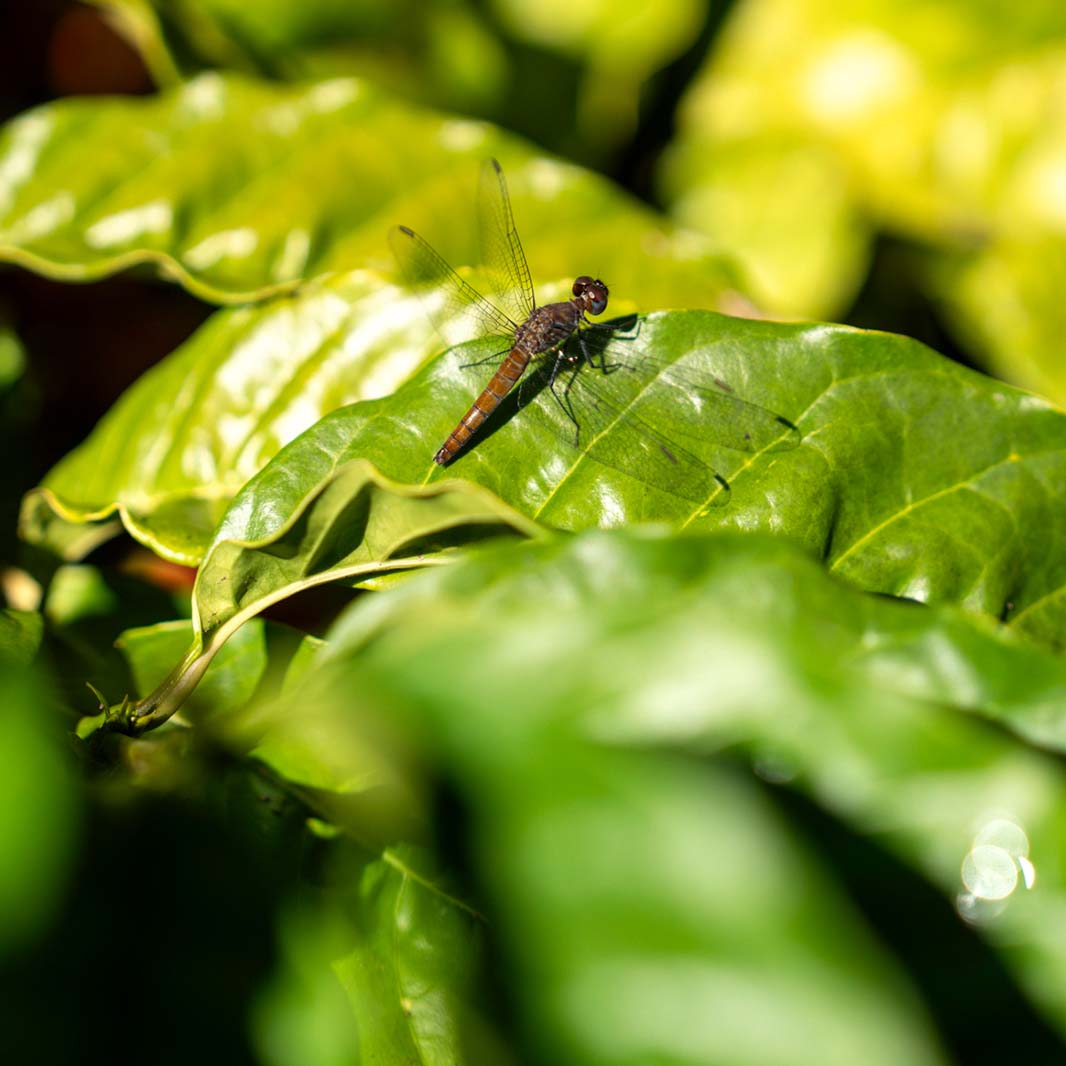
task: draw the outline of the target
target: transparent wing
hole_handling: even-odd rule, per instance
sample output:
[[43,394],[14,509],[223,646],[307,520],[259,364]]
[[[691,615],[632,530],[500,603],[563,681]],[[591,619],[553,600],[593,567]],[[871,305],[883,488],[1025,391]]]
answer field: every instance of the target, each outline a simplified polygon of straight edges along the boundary
[[489,294],[510,316],[520,322],[529,317],[535,307],[534,291],[527,263],[513,218],[509,195],[502,169],[496,159],[489,159],[482,165],[478,201],[478,216],[481,251]]
[[793,448],[800,440],[798,430],[781,415],[737,397],[723,380],[686,370],[642,352],[639,345],[618,341],[604,347],[586,334],[574,340],[558,359],[554,387],[550,383],[555,358],[549,354],[535,363],[516,391],[515,406],[525,409],[518,414],[544,426],[574,452],[621,471],[654,487],[703,506],[722,506],[729,501],[729,484],[719,467],[729,462],[722,449],[744,452]]
[[389,243],[407,283],[419,295],[428,316],[444,340],[451,346],[485,336],[499,336],[511,344],[518,323],[489,301],[458,275],[444,259],[418,234],[404,226],[396,226],[389,231]]
[[631,353],[621,352],[622,344],[612,344],[600,357],[593,355],[593,364],[579,382],[579,390],[602,398],[606,402],[629,411],[644,421],[670,427],[670,437],[703,450],[715,446],[743,452],[755,452],[793,447],[799,443],[800,436],[795,426],[776,412],[740,398],[723,379],[693,371],[636,350]]

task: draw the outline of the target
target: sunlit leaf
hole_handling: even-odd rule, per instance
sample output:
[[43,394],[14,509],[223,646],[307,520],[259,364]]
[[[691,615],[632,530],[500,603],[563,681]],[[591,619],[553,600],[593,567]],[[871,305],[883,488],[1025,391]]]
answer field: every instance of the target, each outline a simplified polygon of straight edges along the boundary
[[677,218],[711,236],[745,267],[753,296],[772,313],[833,318],[844,313],[863,281],[872,232],[911,239],[919,267],[909,281],[929,299],[949,301],[956,336],[1001,376],[1060,400],[1065,394],[1054,358],[1055,276],[1061,276],[1059,239],[1066,210],[1061,181],[1064,134],[1061,83],[1066,51],[1066,16],[1057,0],[1039,0],[1017,13],[994,3],[911,0],[746,0],[733,6],[725,27],[683,102],[679,134],[668,150],[663,184]]
[[[798,426],[798,435],[782,425],[754,452],[735,451],[716,442],[714,424],[694,432],[664,409],[653,426],[722,474],[730,490],[703,477],[695,485],[708,495],[695,501],[682,476],[671,486],[628,470],[623,455],[611,466],[605,439],[592,454],[571,447],[533,409],[504,410],[496,425],[445,470],[430,458],[472,398],[470,354],[447,355],[391,397],[335,411],[292,445],[275,473],[268,467],[251,492],[238,495],[222,536],[264,536],[258,515],[288,514],[289,504],[259,502],[277,486],[295,496],[286,471],[299,470],[302,489],[340,463],[364,456],[397,481],[429,487],[459,476],[480,483],[517,511],[545,525],[568,530],[662,520],[683,528],[761,530],[802,542],[838,573],[864,588],[927,601],[952,602],[1009,621],[1044,642],[1061,641],[1066,557],[1052,516],[1061,513],[1066,483],[1066,416],[1036,398],[973,374],[900,337],[831,327],[782,326],[697,313],[652,316],[641,323],[640,341],[689,380],[730,382],[736,399],[782,415]],[[546,390],[532,402],[555,412]],[[623,440],[621,423],[608,431]]]
[[[952,601],[1015,622],[1044,641],[1060,639],[1064,561],[1050,516],[1061,510],[1066,458],[1066,418],[1034,397],[997,385],[901,337],[823,326],[784,326],[696,313],[651,316],[642,321],[635,340],[615,339],[621,351],[629,344],[683,370],[687,380],[729,383],[736,401],[795,423],[803,442],[785,428],[753,453],[722,446],[710,418],[704,431],[679,430],[673,411],[652,407],[645,424],[720,473],[730,488],[702,479],[707,498],[693,500],[692,486],[671,487],[628,470],[624,456],[605,466],[610,441],[627,439],[613,430],[590,454],[575,449],[545,421],[507,401],[490,426],[446,471],[430,459],[480,388],[489,368],[462,368],[488,352],[448,354],[390,398],[335,410],[295,443],[279,471],[296,464],[298,487],[290,502],[261,499],[268,485],[292,493],[289,475],[264,477],[231,515],[281,515],[327,471],[351,458],[367,458],[395,481],[424,485],[456,476],[480,482],[515,510],[544,524],[568,530],[654,519],[682,526],[763,529],[798,539],[863,588],[924,600]],[[24,527],[31,540],[48,540],[52,507],[65,517],[91,505],[61,494],[104,491],[88,479],[91,468],[106,470],[107,447],[117,453],[123,439],[117,429],[102,435],[57,471],[53,485],[27,503]],[[186,540],[168,546],[198,558],[212,514],[189,514],[196,495],[187,488],[175,498],[184,522],[175,527]],[[552,414],[551,397],[545,390],[533,402]]]
[[[137,264],[150,264],[208,300],[232,302],[257,299],[330,271],[393,267],[383,240],[389,225],[398,222],[431,229],[443,252],[460,264],[473,258],[473,182],[479,160],[496,155],[507,168],[531,266],[542,283],[556,284],[585,270],[605,275],[644,308],[714,302],[729,286],[729,274],[698,239],[671,236],[652,212],[589,173],[532,158],[529,149],[490,126],[420,110],[354,79],[338,79],[290,88],[209,74],[153,99],[64,100],[21,115],[0,131],[0,257],[57,278],[88,281]],[[81,145],[90,133],[98,150],[86,156]]]

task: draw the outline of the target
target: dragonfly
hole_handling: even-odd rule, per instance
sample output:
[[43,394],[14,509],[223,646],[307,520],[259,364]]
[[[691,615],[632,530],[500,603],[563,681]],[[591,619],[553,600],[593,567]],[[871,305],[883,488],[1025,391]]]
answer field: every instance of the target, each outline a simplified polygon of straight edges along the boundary
[[[510,395],[518,394],[514,409],[528,411],[534,420],[579,453],[630,475],[646,484],[704,505],[724,504],[730,491],[727,479],[690,448],[705,452],[707,441],[744,453],[795,445],[799,434],[790,421],[767,409],[740,399],[722,378],[688,372],[641,349],[635,337],[617,324],[591,322],[606,311],[610,292],[604,281],[585,274],[573,280],[570,299],[537,306],[531,276],[514,220],[506,181],[499,162],[490,158],[482,168],[478,204],[481,251],[491,299],[461,277],[427,241],[407,226],[394,226],[389,235],[391,247],[409,286],[426,290],[425,309],[444,339],[454,345],[484,336],[499,344],[495,356],[461,368],[484,376],[487,362],[499,364],[433,457],[441,467],[452,463]],[[539,370],[527,376],[531,363]]]

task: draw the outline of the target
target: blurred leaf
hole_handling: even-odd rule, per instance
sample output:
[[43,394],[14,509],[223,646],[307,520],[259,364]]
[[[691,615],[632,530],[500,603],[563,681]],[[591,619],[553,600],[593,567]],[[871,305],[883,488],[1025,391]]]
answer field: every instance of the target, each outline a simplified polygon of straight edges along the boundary
[[[291,729],[307,707],[331,705],[340,718],[376,708],[420,733],[424,760],[438,761],[467,799],[492,912],[500,916],[525,1006],[561,1061],[580,1061],[579,1046],[621,1062],[686,1051],[693,1061],[725,1061],[715,1041],[752,1041],[746,1062],[810,1061],[806,1048],[770,1051],[737,1000],[706,994],[699,1027],[653,1024],[662,1014],[630,1005],[640,986],[648,1002],[672,989],[745,987],[761,1018],[806,1016],[815,1027],[856,1026],[892,1026],[893,987],[861,934],[831,935],[822,927],[851,919],[822,877],[783,840],[748,788],[692,765],[691,757],[739,747],[767,778],[806,792],[832,814],[896,852],[940,889],[997,950],[1060,1031],[1066,1031],[1066,951],[1060,937],[1048,937],[1066,898],[1066,875],[1058,858],[1066,785],[1060,762],[1030,748],[1022,738],[1066,750],[1066,661],[957,613],[869,597],[828,578],[817,563],[780,541],[738,536],[600,535],[490,550],[447,569],[415,577],[387,598],[353,608],[333,630],[329,650],[275,714]],[[831,1006],[849,983],[888,1013],[858,1023],[862,1011]],[[885,1061],[914,1061],[912,1048],[888,1053]],[[992,731],[973,716],[996,720],[1013,733]]]
[[[278,714],[292,728],[308,708],[331,702],[340,718],[374,708],[419,730],[424,760],[437,763],[464,796],[479,871],[526,1029],[544,1061],[722,1061],[761,1062],[854,1061],[863,1037],[890,1062],[936,1058],[917,1014],[898,1029],[912,1002],[833,889],[832,876],[789,843],[750,787],[692,759],[722,748],[742,748],[766,776],[803,790],[856,830],[889,846],[942,890],[1000,951],[1036,1001],[1063,1027],[1066,954],[1046,933],[1066,889],[1056,855],[1066,783],[1057,762],[970,719],[983,714],[1062,750],[1066,664],[949,610],[937,611],[861,595],[827,578],[816,563],[780,542],[740,537],[601,535],[486,552],[353,609],[333,633],[327,655]],[[1037,868],[1035,887],[1026,891],[1020,862],[1009,899],[967,899],[959,867],[976,848],[1007,849],[996,819],[1029,837],[1023,858]],[[691,1023],[665,1023],[671,1002]]]
[[1042,280],[1057,272],[1057,243],[1066,213],[1062,177],[1066,130],[1061,103],[1066,57],[1066,9],[1056,0],[1039,0],[1018,13],[997,3],[962,0],[744,0],[738,3],[684,104],[679,136],[671,147],[663,181],[679,219],[710,234],[745,266],[754,296],[774,313],[822,317],[840,315],[862,282],[869,230],[910,236],[933,272],[945,257],[957,265],[932,293],[950,301],[961,340],[973,343],[999,373],[1061,400],[1066,394],[1046,353],[1055,330],[1040,325],[1042,313],[1052,312]]
[[67,879],[76,844],[78,821],[77,795],[72,776],[54,737],[49,735],[48,702],[42,685],[31,674],[0,659],[0,870],[0,957],[27,944],[40,933],[67,889]]
[[[588,269],[609,275],[620,291],[647,308],[713,302],[729,286],[728,272],[697,241],[676,239],[662,229],[653,213],[593,175],[532,158],[528,150],[490,126],[419,110],[351,78],[294,87],[272,87],[233,77],[205,76],[151,100],[64,100],[22,115],[0,131],[0,257],[55,278],[88,281],[137,264],[152,264],[206,300],[238,302],[265,296],[330,271],[367,267],[393,269],[383,238],[390,223],[422,224],[434,218],[433,232],[443,251],[458,264],[469,260],[473,244],[473,182],[476,161],[498,154],[509,172],[517,216],[535,277],[555,283]],[[98,149],[86,156],[88,137]]]
[[402,845],[388,849],[359,871],[339,862],[329,876],[330,888],[307,894],[285,916],[281,929],[284,964],[254,1013],[257,1044],[267,1066],[335,1066],[356,1062],[452,1064],[494,1062],[483,1042],[476,1049],[467,1044],[474,978],[479,977],[483,920],[446,885],[425,850]]
[[636,760],[616,752],[576,752],[557,742],[530,744],[526,759],[486,773],[484,787],[472,773],[467,795],[483,804],[475,829],[478,866],[500,920],[504,957],[518,1003],[519,1045],[539,1051],[538,1062],[725,1064],[740,1066],[943,1062],[929,1023],[904,981],[844,898],[787,835],[756,788],[714,768],[648,754]]
[[971,255],[944,255],[930,265],[930,283],[947,308],[953,328],[969,350],[981,353],[993,373],[1052,398],[1061,405],[1066,404],[1066,362],[1062,357],[1061,342],[1066,325],[1062,296],[1066,283],[1066,245],[1058,234],[1040,237],[1007,239],[992,242]]
[[0,397],[4,397],[22,377],[25,369],[26,355],[24,348],[16,332],[4,322],[0,321]]
[[119,30],[142,55],[161,85],[169,85],[205,69],[231,69],[293,80],[356,74],[410,97],[457,110],[489,113],[503,94],[508,71],[500,43],[468,4],[455,0],[398,3],[393,0],[312,0],[296,5],[287,0],[263,0],[253,5],[231,0],[184,0],[180,5],[168,0],[89,0],[107,11]]
[[43,632],[43,617],[37,611],[19,610],[4,607],[0,611],[0,663],[15,666],[24,666],[29,664],[35,656],[40,645]]
[[[577,132],[583,156],[589,156],[589,143],[610,148],[633,137],[642,101],[650,76],[689,48],[697,37],[708,6],[705,0],[666,0],[652,6],[635,0],[594,0],[578,5],[561,0],[493,0],[492,11],[512,39],[574,58],[582,64],[578,101]],[[566,120],[561,113],[556,121],[565,128]]]
[[245,487],[220,525],[200,567],[194,589],[192,642],[176,665],[148,696],[131,703],[129,699],[78,727],[84,737],[100,726],[137,734],[168,720],[189,696],[220,649],[240,626],[266,608],[296,593],[329,581],[352,581],[382,571],[427,565],[435,554],[461,542],[471,532],[477,539],[493,533],[536,533],[538,528],[476,486],[460,482],[420,488],[395,484],[380,476],[366,461],[336,462],[343,439],[326,448],[321,438],[313,452],[291,445]]
[[759,305],[785,317],[828,317],[848,306],[866,272],[870,253],[871,228],[849,193],[843,168],[831,153],[801,142],[767,144],[755,139],[713,151],[698,139],[682,139],[672,151],[666,181],[675,217],[685,225],[706,232],[724,253],[737,261],[743,271],[744,286]]
[[386,851],[381,860],[367,867],[360,880],[358,902],[351,915],[357,933],[350,953],[333,964],[355,1012],[362,1061],[448,1063],[460,1061],[465,994],[478,964],[481,917],[449,891],[427,865],[425,854],[403,846]]
[[257,1050],[264,1066],[346,1066],[359,1061],[359,1043],[350,1005],[332,965],[350,945],[351,931],[341,908],[326,896],[282,913],[280,926],[281,960],[277,973],[258,997],[251,1020]]
[[87,4],[101,9],[113,31],[123,38],[141,57],[156,84],[160,86],[169,86],[181,81],[184,63],[181,57],[172,54],[165,39],[163,27],[158,14],[151,0],[84,0]]
[[[692,45],[708,7],[702,0],[670,0],[652,7],[627,0],[570,5],[557,3],[497,2],[489,6],[457,0],[310,0],[296,5],[287,0],[262,0],[254,5],[231,0],[92,0],[106,10],[164,85],[205,68],[253,71],[290,80],[355,74],[405,96],[441,108],[488,117],[506,117],[512,128],[537,128],[522,111],[529,76],[540,80],[538,99],[554,113],[537,142],[548,146],[573,145],[583,159],[615,147],[633,134],[648,78]],[[572,90],[557,97],[560,106],[551,106],[553,88],[542,83],[577,80],[577,116],[570,115]],[[545,52],[569,61],[558,68],[545,65]]]
[[118,594],[109,582],[108,575],[93,565],[67,565],[57,569],[49,586],[43,611],[53,626],[68,627],[91,619],[115,615],[118,604]]

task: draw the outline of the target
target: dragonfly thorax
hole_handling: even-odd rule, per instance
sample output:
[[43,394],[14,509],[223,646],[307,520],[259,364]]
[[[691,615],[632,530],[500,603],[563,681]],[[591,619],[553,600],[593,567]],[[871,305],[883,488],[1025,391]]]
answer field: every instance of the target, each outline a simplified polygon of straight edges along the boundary
[[563,344],[578,328],[583,318],[584,311],[576,299],[537,307],[515,332],[515,347],[530,357]]

